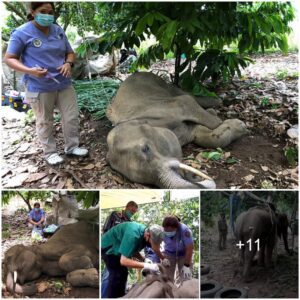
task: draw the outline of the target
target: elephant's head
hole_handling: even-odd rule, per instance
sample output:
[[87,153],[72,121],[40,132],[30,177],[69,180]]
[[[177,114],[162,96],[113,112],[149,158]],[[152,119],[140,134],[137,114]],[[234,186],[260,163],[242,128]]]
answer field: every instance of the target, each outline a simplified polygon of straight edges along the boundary
[[179,162],[182,156],[181,146],[175,134],[170,129],[159,127],[153,127],[147,124],[142,124],[136,121],[120,124],[110,131],[107,140],[109,150],[107,158],[112,168],[123,174],[132,181],[145,184],[155,185],[164,188],[215,188],[214,181],[208,179],[197,183],[187,179],[182,171],[184,168],[187,172],[200,173],[200,172]]
[[38,256],[35,252],[33,247],[26,247],[22,245],[15,245],[8,250],[5,254],[4,263],[4,278],[8,290],[13,293],[17,292],[24,295],[31,295],[36,292],[35,285],[28,285],[24,283],[37,279],[41,275],[42,269],[42,265],[38,258]]
[[287,215],[283,213],[278,213],[276,214],[277,226],[277,234],[279,238],[283,238],[285,249],[287,252],[287,253],[291,254],[291,250],[289,250],[288,245],[287,236],[288,238],[288,233],[289,221]]

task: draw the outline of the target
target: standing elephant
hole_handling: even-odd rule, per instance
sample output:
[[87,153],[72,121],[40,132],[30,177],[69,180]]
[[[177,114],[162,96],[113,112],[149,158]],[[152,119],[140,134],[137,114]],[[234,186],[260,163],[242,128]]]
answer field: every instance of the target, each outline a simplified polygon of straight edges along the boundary
[[18,293],[26,296],[36,294],[36,289],[35,284],[24,284],[37,279],[43,274],[51,276],[66,276],[67,281],[74,286],[87,286],[96,287],[100,284],[97,269],[99,265],[99,248],[98,233],[93,226],[85,222],[81,221],[76,223],[63,226],[44,244],[30,246],[16,245],[7,250],[5,254],[3,266],[3,274],[7,289],[13,293]]
[[[271,264],[272,254],[277,242],[277,236],[283,238],[286,251],[290,254],[290,250],[288,249],[287,236],[287,231],[289,222],[286,214],[277,214],[271,207],[268,206],[264,207],[254,207],[245,212],[241,213],[238,217],[236,221],[235,234],[238,241],[245,245],[241,249],[241,261],[243,264],[243,277],[246,282],[251,281],[250,273],[251,265],[257,251],[258,253],[258,265],[269,267]],[[249,241],[250,238],[252,248],[250,252]],[[259,239],[259,252],[257,247],[258,243],[254,243]]]

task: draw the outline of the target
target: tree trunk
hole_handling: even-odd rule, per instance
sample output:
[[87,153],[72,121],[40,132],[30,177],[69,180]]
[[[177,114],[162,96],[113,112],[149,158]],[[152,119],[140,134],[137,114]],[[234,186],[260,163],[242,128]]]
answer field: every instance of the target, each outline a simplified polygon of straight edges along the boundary
[[175,55],[175,72],[174,81],[173,83],[177,86],[179,86],[179,78],[180,72],[181,56],[181,50],[178,44],[175,44],[176,48]]
[[17,194],[23,199],[27,206],[29,211],[33,210],[32,209],[30,202],[31,194],[30,190],[28,193],[28,198],[26,199],[21,192],[17,191]]

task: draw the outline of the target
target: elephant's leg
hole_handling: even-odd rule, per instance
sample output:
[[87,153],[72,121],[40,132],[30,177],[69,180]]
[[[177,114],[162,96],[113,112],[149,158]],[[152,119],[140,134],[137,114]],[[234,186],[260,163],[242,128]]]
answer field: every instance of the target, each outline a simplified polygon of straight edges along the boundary
[[248,133],[245,124],[241,121],[237,119],[230,119],[223,122],[220,126],[215,129],[211,130],[206,127],[199,125],[194,126],[193,131],[193,141],[200,146],[205,147],[212,148],[225,147],[235,140],[239,138]]
[[87,269],[94,268],[94,266],[91,259],[86,250],[83,246],[82,249],[77,248],[66,254],[62,255],[60,259],[59,260],[59,267],[69,273],[70,272],[80,269]]
[[269,243],[266,245],[265,258],[265,265],[267,268],[271,266],[272,258],[273,251],[274,247],[275,246]]
[[243,277],[246,282],[250,282],[252,279],[250,275],[251,275],[251,268],[253,260],[254,257],[256,253],[256,249],[252,249],[252,251],[250,251],[248,245],[247,245],[244,251],[244,264],[243,273]]
[[240,266],[243,266],[245,262],[245,258],[244,260],[245,254],[245,248],[243,247],[238,251],[240,251],[239,254],[239,262]]
[[222,250],[222,234],[220,231],[219,236],[219,250]]
[[69,273],[68,273],[66,278],[69,283],[73,286],[81,287],[83,286],[98,287],[99,285],[99,276],[98,272],[96,268],[91,268],[89,269],[81,269],[73,271]]
[[46,260],[44,261],[43,262],[43,273],[44,273],[50,276],[61,276],[66,275],[66,271],[65,271],[59,266],[59,262],[57,261],[52,261]]
[[258,264],[259,266],[263,266],[264,264],[264,262],[265,258],[264,260],[266,249],[266,245],[265,241],[261,239],[260,242],[260,248],[258,252]]

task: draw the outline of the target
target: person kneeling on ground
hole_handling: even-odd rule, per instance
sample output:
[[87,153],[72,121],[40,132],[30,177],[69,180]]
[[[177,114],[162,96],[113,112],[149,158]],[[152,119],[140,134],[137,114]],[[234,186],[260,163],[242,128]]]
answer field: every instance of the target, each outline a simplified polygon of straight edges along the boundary
[[40,204],[41,203],[37,202],[35,203],[34,204],[34,208],[29,212],[28,217],[28,227],[31,228],[38,227],[42,227],[45,225],[46,215],[44,210],[40,208]]
[[[134,222],[126,222],[115,226],[104,234],[101,239],[101,249],[102,257],[109,272],[108,298],[115,298],[125,296],[125,291],[128,273],[128,268],[133,268],[142,269],[158,272],[159,268],[157,264],[153,263],[141,262],[145,259],[138,253],[147,246],[150,246],[161,259],[165,258],[159,250],[160,244],[164,238],[163,228],[158,225],[153,225],[148,228],[142,224]],[[140,261],[133,260],[132,257],[139,258]]]

